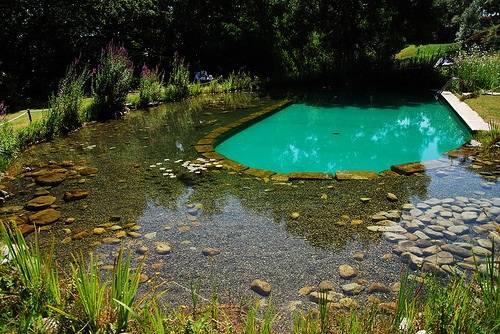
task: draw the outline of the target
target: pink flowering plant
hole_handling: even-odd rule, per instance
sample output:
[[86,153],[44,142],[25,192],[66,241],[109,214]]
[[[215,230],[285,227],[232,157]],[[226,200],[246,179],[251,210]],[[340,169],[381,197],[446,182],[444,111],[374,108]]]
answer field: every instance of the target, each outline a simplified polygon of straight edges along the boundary
[[89,115],[89,119],[107,119],[115,117],[123,110],[126,102],[126,98],[130,87],[133,76],[133,64],[129,57],[125,48],[121,46],[117,46],[112,41],[102,52],[99,66],[93,72],[92,85],[94,98],[94,102]]
[[157,67],[153,69],[149,69],[146,65],[143,65],[141,72],[140,80],[139,85],[139,106],[144,107],[156,102],[160,101],[162,97],[163,85],[163,74],[160,73]]

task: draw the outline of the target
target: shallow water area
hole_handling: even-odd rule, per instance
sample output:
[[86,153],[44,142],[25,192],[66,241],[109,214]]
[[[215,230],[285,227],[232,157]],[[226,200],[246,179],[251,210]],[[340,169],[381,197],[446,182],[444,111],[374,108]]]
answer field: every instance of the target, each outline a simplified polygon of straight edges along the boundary
[[[253,279],[263,279],[272,285],[273,302],[282,310],[310,305],[308,296],[299,296],[298,290],[307,285],[317,286],[323,279],[332,281],[335,291],[343,292],[341,286],[357,280],[365,289],[353,297],[363,302],[367,297],[370,284],[378,281],[389,287],[398,281],[403,265],[401,254],[409,245],[399,241],[414,241],[369,230],[368,226],[379,226],[374,216],[382,211],[382,216],[406,230],[395,235],[413,234],[426,228],[441,233],[453,225],[467,227],[467,231],[458,233],[454,240],[426,230],[430,243],[440,246],[459,242],[476,247],[498,232],[500,185],[500,160],[476,161],[466,158],[441,157],[429,163],[426,173],[409,176],[382,176],[373,180],[276,181],[258,178],[219,166],[218,162],[201,157],[192,146],[211,130],[239,119],[274,103],[275,99],[254,94],[232,94],[207,96],[127,114],[124,119],[100,124],[90,124],[66,137],[32,147],[14,162],[12,170],[22,171],[26,167],[46,166],[52,160],[59,168],[62,161],[71,160],[74,164],[97,168],[96,172],[85,175],[75,172],[58,185],[44,187],[36,183],[36,177],[18,177],[11,182],[14,195],[4,206],[24,206],[42,187],[58,200],[51,206],[63,215],[57,222],[43,227],[39,238],[44,248],[55,242],[56,255],[61,262],[68,261],[73,253],[93,251],[98,255],[104,272],[110,268],[121,244],[138,258],[145,255],[145,289],[161,284],[169,290],[165,298],[175,304],[189,303],[189,288],[194,283],[200,284],[200,294],[208,299],[213,288],[217,288],[222,302],[238,302],[258,297],[249,287]],[[88,197],[73,201],[63,201],[65,192],[76,188],[90,191]],[[347,279],[339,277],[339,267],[346,263],[357,269],[355,277]],[[396,295],[389,289],[383,293],[373,292],[383,299],[393,299]],[[453,254],[455,263],[464,262],[464,257]],[[407,227],[415,219],[419,219],[423,225]],[[397,201],[388,200],[387,193],[396,194]],[[452,221],[451,225],[438,225],[442,221]],[[74,218],[74,222],[66,224],[68,218]],[[483,212],[487,218],[478,218]],[[355,252],[364,252],[362,258]],[[75,167],[65,167],[74,172]]]

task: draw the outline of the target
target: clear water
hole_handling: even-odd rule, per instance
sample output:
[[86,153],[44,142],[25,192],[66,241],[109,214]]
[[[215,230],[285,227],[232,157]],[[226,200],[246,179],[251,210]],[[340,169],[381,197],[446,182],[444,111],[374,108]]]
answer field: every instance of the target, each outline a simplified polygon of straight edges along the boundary
[[306,101],[294,104],[248,127],[222,142],[216,147],[216,151],[228,157],[251,167],[285,173],[292,172],[334,172],[338,170],[365,170],[382,171],[395,164],[436,159],[443,153],[460,146],[471,138],[469,131],[448,106],[436,100],[430,94],[425,96],[383,95],[368,96],[355,99],[351,97],[332,97],[315,102]]

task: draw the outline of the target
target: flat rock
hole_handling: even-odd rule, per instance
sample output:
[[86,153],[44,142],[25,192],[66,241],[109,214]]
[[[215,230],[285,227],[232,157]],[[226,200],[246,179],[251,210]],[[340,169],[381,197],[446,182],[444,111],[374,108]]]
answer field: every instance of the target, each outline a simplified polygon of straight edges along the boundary
[[416,162],[412,163],[410,163],[395,165],[391,166],[391,170],[399,174],[404,175],[411,175],[417,173],[421,173],[425,172],[425,167],[423,164]]
[[105,229],[101,227],[98,227],[93,229],[93,234],[98,235],[104,234],[106,231]]
[[365,288],[364,286],[354,282],[355,283],[350,283],[342,285],[342,289],[344,292],[345,293],[349,295],[357,295],[362,292]]
[[67,177],[67,172],[65,171],[51,171],[53,172],[48,172],[39,176],[35,178],[35,182],[39,185],[44,186],[54,186],[58,185],[64,181]]
[[454,263],[454,259],[452,254],[449,252],[445,251],[441,251],[434,255],[429,256],[424,259],[424,262],[428,262],[439,265],[452,264]]
[[349,265],[345,264],[339,266],[339,273],[341,278],[345,279],[349,279],[354,277],[357,276],[358,272],[359,271],[355,268]]
[[374,172],[368,171],[337,171],[335,176],[337,180],[341,181],[342,180],[368,180],[373,179],[378,177],[378,174]]
[[472,252],[469,250],[460,246],[453,244],[445,244],[441,246],[442,251],[446,251],[458,256],[464,258],[471,256],[472,256]]
[[157,244],[156,242],[155,250],[157,254],[162,255],[169,254],[171,251],[171,247],[169,244],[162,242],[158,242]]
[[117,244],[121,243],[121,240],[119,238],[113,237],[106,237],[108,238],[104,238],[100,241],[102,241],[102,243],[107,244]]
[[391,291],[391,289],[389,287],[382,283],[378,282],[373,282],[375,283],[371,283],[368,288],[368,293],[390,293]]
[[250,286],[251,290],[262,296],[268,296],[271,292],[272,288],[270,283],[260,279],[256,279],[252,281]]
[[74,201],[79,200],[86,198],[89,194],[89,191],[80,189],[72,189],[72,190],[65,192],[63,197],[66,202]]
[[50,207],[56,201],[56,197],[47,195],[43,195],[43,196],[36,197],[31,200],[25,205],[28,210],[32,210],[36,211],[44,209]]
[[420,257],[413,254],[409,252],[405,252],[401,254],[401,258],[404,263],[408,264],[410,268],[414,269],[418,269],[421,265],[423,263],[423,259]]
[[389,241],[394,242],[401,240],[406,240],[407,238],[406,236],[399,234],[391,232],[385,232],[381,235],[383,235],[383,237]]
[[448,232],[449,231],[455,234],[460,235],[464,233],[470,229],[467,226],[463,225],[455,225],[457,226],[452,226],[448,228]]
[[489,250],[480,246],[473,246],[471,250],[474,255],[483,256],[491,256],[492,252]]
[[343,294],[332,291],[324,292],[317,291],[313,291],[308,295],[311,302],[317,303],[319,304],[322,300],[331,303],[335,302],[344,297],[344,295]]
[[477,212],[469,211],[465,211],[461,213],[462,219],[466,222],[471,222],[475,221],[478,217],[478,216]]
[[220,249],[208,247],[202,249],[202,254],[206,256],[215,256],[221,253]]
[[325,280],[321,281],[318,287],[318,290],[321,292],[330,291],[334,289],[334,286],[332,282],[328,280]]
[[55,222],[61,217],[61,213],[60,212],[50,208],[51,209],[46,209],[29,216],[29,219],[30,223],[37,225],[47,225]]
[[394,202],[398,201],[398,197],[395,194],[391,193],[387,193],[387,199],[390,201]]

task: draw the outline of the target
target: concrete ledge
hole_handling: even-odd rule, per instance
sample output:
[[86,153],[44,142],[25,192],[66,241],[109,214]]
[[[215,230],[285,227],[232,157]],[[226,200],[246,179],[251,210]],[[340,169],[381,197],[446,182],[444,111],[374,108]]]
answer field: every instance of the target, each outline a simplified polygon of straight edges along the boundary
[[450,106],[457,114],[469,128],[472,131],[489,131],[490,129],[489,125],[471,108],[466,103],[461,101],[451,92],[447,91],[442,91],[441,95],[447,102]]

